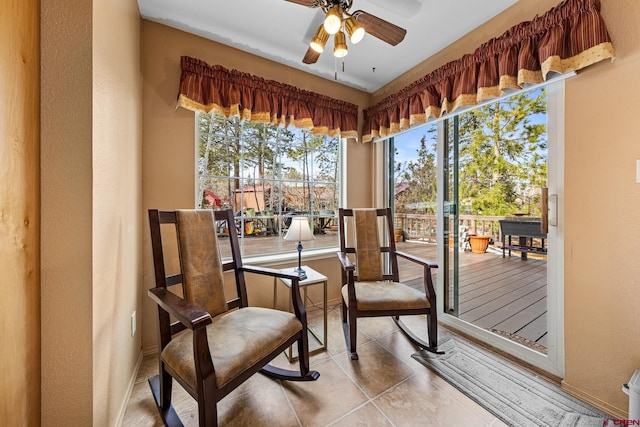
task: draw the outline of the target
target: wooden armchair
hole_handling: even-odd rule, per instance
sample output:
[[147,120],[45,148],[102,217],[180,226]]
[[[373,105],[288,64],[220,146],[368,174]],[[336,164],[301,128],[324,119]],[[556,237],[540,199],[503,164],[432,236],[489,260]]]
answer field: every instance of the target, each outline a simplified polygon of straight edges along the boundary
[[[233,211],[190,210],[166,211],[150,210],[149,215],[156,284],[148,293],[158,307],[159,375],[148,379],[164,423],[171,426],[182,424],[171,403],[173,378],[198,402],[199,426],[217,426],[217,402],[258,371],[276,379],[299,381],[317,380],[319,372],[309,370],[308,342],[306,312],[300,295],[298,276],[282,274],[276,270],[242,265],[237,234],[231,231],[227,237],[218,237],[215,225],[225,221],[229,230],[234,230]],[[245,278],[245,272],[291,279],[291,295],[294,313],[265,308],[248,306]],[[270,361],[297,341],[299,356],[299,371],[286,370],[269,365]],[[234,277],[237,295],[229,301],[225,295],[225,272]],[[174,259],[163,251],[169,241],[178,238]],[[178,274],[166,275],[166,267],[178,264]],[[175,225],[175,233],[167,229],[160,224]],[[167,289],[174,285],[181,285],[175,293]],[[221,249],[223,242],[230,246],[227,250]],[[229,255],[229,260],[224,260],[220,253]]]
[[[338,257],[342,267],[342,318],[346,344],[352,360],[359,359],[356,350],[357,328],[357,317],[368,317],[391,316],[403,332],[416,346],[437,353],[437,328],[436,297],[431,275],[431,268],[437,268],[436,264],[396,250],[393,229],[393,221],[390,209],[348,209],[340,208],[339,214],[340,250]],[[398,256],[423,266],[423,289],[418,290],[399,282]],[[399,316],[427,314],[427,344],[416,335],[400,320]],[[349,258],[350,253],[355,259],[355,263]]]

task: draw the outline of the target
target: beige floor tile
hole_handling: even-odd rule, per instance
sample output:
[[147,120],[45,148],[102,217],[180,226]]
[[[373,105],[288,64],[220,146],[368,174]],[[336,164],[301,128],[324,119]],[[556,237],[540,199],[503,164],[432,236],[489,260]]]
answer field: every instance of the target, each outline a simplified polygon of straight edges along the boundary
[[394,332],[397,328],[391,317],[383,317],[357,318],[357,332],[359,341],[362,342],[362,337],[366,336],[372,339],[376,339]]
[[419,347],[415,346],[396,326],[396,331],[392,333],[376,339],[376,342],[386,349],[407,365],[415,370],[424,370],[424,366],[420,364],[411,357],[414,353],[418,351]]
[[367,404],[355,410],[346,416],[331,424],[330,427],[391,427],[393,426],[377,407],[371,403],[367,403]]
[[269,384],[254,390],[235,396],[229,395],[218,403],[218,419],[221,426],[237,427],[252,426],[257,427],[261,426],[278,427],[295,427],[300,426],[295,413],[278,382],[272,381]]
[[371,398],[376,396],[406,379],[415,372],[403,362],[385,349],[379,344],[373,341],[358,347],[359,360],[351,360],[347,353],[336,359],[339,364],[354,382],[358,384],[365,392]]
[[151,354],[143,357],[143,359],[137,375],[136,382],[147,382],[148,378],[152,377],[158,374],[158,358],[157,354]]
[[144,381],[138,382],[134,385],[122,423],[122,427],[153,426],[163,426],[162,420],[156,406],[148,382]]
[[[255,375],[218,404],[220,426],[292,426],[409,426],[480,425],[505,427],[503,423],[426,367],[410,357],[418,350],[400,331],[390,318],[359,319],[358,344],[359,361],[351,361],[346,351],[339,306],[332,305],[329,312],[328,350],[310,356],[311,369],[318,370],[321,375],[317,382],[278,382],[260,374]],[[122,423],[123,427],[159,427],[163,425],[147,382],[148,378],[157,374],[157,355],[148,355],[143,358]],[[197,426],[197,404],[179,385],[174,384],[173,403],[185,426]],[[418,335],[426,339],[425,316],[405,316],[405,322]],[[274,366],[297,371],[299,362],[290,363],[283,352],[273,362]],[[309,323],[322,327],[323,317],[322,310],[309,309]],[[451,333],[442,327],[439,331],[439,341],[443,342]]]
[[328,360],[316,366],[320,374],[320,378],[313,382],[283,382],[282,386],[303,426],[323,426],[341,417],[366,402],[367,398],[361,390],[355,385],[338,365],[332,360]]
[[[243,394],[250,393],[256,390],[261,388],[270,386],[277,381],[264,375],[259,373],[256,373],[228,395],[227,397],[236,397]],[[287,369],[296,369],[298,365],[291,367],[287,367]],[[283,360],[286,361],[285,354],[281,355]]]
[[[347,350],[343,329],[340,310],[337,309],[330,312],[328,318],[329,329],[328,338],[328,351],[332,356],[336,356],[346,352]],[[371,341],[371,339],[368,335],[360,334],[357,341],[358,345]]]
[[373,400],[376,404],[396,427],[433,426],[449,426],[458,425],[467,427],[476,426],[484,426],[488,424],[430,382],[431,376],[417,374]]

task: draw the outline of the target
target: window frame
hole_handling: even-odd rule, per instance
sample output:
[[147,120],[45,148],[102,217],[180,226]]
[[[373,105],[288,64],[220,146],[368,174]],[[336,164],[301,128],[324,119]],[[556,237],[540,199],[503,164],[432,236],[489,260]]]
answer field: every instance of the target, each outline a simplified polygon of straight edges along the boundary
[[[315,233],[316,240],[303,243],[306,259],[332,255],[340,244],[335,230],[335,238],[319,239],[318,234],[334,234],[331,218],[337,219],[338,208],[342,206],[345,192],[344,167],[346,138],[315,135],[307,130],[251,122],[217,115],[217,119],[237,127],[238,133],[231,135],[220,127],[221,132],[206,132],[201,129],[201,115],[213,116],[217,113],[196,112],[195,117],[195,151],[194,208],[207,209],[203,204],[203,190],[213,189],[204,182],[226,182],[230,190],[226,195],[224,208],[231,207],[238,219],[236,229],[240,237],[240,247],[243,258],[250,259],[252,263],[266,263],[297,258],[297,245],[283,239],[286,232],[286,220],[293,215],[304,215],[310,218],[312,228],[325,224],[327,228]],[[208,144],[214,143],[211,138],[224,140],[230,148],[235,139],[238,157],[235,164],[229,162],[219,170],[226,168],[226,173],[214,174],[202,173],[208,152],[202,153],[205,148],[202,139],[210,134]],[[248,165],[254,160],[247,156],[251,143],[256,143],[257,139],[252,140],[247,129],[260,130],[262,125],[265,133],[271,131],[272,140],[263,136],[262,143],[274,150],[269,172],[256,178],[255,166]],[[266,218],[263,213],[273,210],[272,223],[276,225],[268,230],[267,235],[276,236],[274,250],[267,253],[252,251],[251,234],[247,224]],[[247,189],[253,187],[255,199],[255,216],[251,216],[250,206],[246,203]],[[299,161],[309,167],[302,172],[294,165],[295,160],[289,155],[298,148]],[[286,211],[283,191],[287,191],[287,201],[303,208]],[[299,193],[291,202],[291,189]],[[327,152],[327,144],[334,147],[334,152]],[[230,156],[236,155],[227,149]],[[254,172],[246,172],[252,167]],[[255,192],[263,192],[259,197]]]

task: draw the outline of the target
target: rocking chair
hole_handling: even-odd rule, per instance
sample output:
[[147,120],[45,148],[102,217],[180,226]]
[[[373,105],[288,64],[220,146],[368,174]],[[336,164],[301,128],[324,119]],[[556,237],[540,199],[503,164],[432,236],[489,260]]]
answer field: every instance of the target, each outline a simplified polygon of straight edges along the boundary
[[[359,359],[356,349],[357,329],[357,318],[368,317],[391,316],[409,340],[419,347],[432,352],[438,353],[436,298],[431,275],[431,268],[438,268],[436,264],[396,250],[391,209],[348,209],[340,208],[339,216],[340,251],[337,255],[342,267],[342,319],[346,344],[352,360]],[[419,290],[399,282],[398,257],[406,259],[423,267],[423,289]],[[426,314],[428,343],[426,343],[416,335],[401,321],[399,316]],[[350,231],[352,239],[347,239],[346,231]],[[354,255],[355,263],[349,258],[350,253]],[[384,266],[388,263],[389,272],[385,272]],[[379,231],[384,232],[383,236],[379,236]]]
[[[235,219],[232,211],[190,210],[166,211],[150,210],[149,215],[156,284],[148,293],[157,305],[158,319],[159,375],[148,379],[158,408],[165,424],[171,426],[182,424],[171,403],[173,378],[198,402],[199,426],[217,426],[217,403],[258,371],[279,380],[306,381],[317,380],[319,372],[309,370],[308,338],[306,312],[300,295],[298,276],[283,274],[276,270],[243,265],[240,255],[237,233],[229,232],[227,237],[218,236],[216,224],[226,223],[228,230],[234,230]],[[245,272],[289,279],[292,283],[291,294],[294,313],[265,308],[248,306],[245,278]],[[291,371],[268,365],[274,358],[296,342],[299,354],[299,371]],[[234,277],[237,296],[229,300],[225,297],[224,280],[226,275]],[[164,254],[168,241],[177,238],[177,251],[173,259],[169,250]],[[167,275],[166,268],[178,264],[179,274]],[[166,229],[161,224],[175,225],[175,234]],[[167,288],[174,285],[182,285],[176,294]],[[225,250],[219,248],[224,241],[230,246]],[[221,253],[229,256],[229,260],[221,258]]]

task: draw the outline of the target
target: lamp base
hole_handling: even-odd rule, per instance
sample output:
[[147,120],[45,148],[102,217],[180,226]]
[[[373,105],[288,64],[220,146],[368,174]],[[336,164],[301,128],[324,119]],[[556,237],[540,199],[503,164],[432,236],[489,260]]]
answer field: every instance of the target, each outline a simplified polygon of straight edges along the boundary
[[300,267],[297,267],[292,271],[298,275],[300,280],[304,280],[307,279],[307,276],[305,271]]

